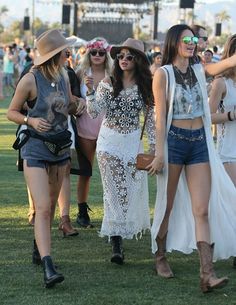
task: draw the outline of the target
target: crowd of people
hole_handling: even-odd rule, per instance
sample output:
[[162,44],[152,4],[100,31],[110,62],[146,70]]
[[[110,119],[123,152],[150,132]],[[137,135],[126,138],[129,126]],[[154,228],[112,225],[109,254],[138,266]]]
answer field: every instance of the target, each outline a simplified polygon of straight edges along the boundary
[[[22,68],[23,75],[16,86],[7,114],[8,119],[24,127],[18,134],[17,144],[23,164],[24,174],[28,190],[30,206],[29,221],[34,227],[32,262],[43,266],[45,287],[49,288],[64,280],[64,276],[55,269],[51,255],[51,228],[57,201],[60,209],[60,229],[65,237],[78,235],[78,230],[72,227],[69,214],[70,202],[70,173],[78,174],[77,195],[78,209],[77,224],[84,228],[93,228],[88,201],[94,159],[96,154],[102,180],[104,213],[99,235],[107,238],[111,245],[111,262],[120,265],[125,262],[122,239],[138,238],[147,230],[151,230],[152,251],[155,257],[155,268],[158,275],[165,278],[171,278],[175,276],[167,260],[166,252],[177,250],[187,254],[198,250],[200,265],[200,286],[202,293],[225,286],[228,282],[228,277],[217,278],[212,261],[236,256],[236,245],[234,241],[236,233],[236,187],[236,152],[233,145],[234,122],[236,118],[236,88],[235,84],[236,50],[235,34],[228,38],[221,59],[215,50],[208,49],[208,38],[206,29],[198,25],[191,26],[180,24],[171,27],[167,32],[163,50],[146,55],[143,41],[129,38],[121,44],[112,46],[102,37],[96,37],[89,41],[77,61],[72,58],[71,48],[74,39],[66,39],[59,30],[47,30],[36,39],[34,57],[30,57],[30,50],[26,51]],[[144,171],[136,168],[137,152],[143,152],[143,144],[140,140],[142,115],[144,118],[150,153],[154,156]],[[157,192],[153,223],[150,223],[148,181],[148,174],[156,176]],[[8,49],[6,53],[9,71],[15,58]],[[217,150],[213,140],[212,123],[217,124]],[[8,75],[4,81],[6,86],[14,86],[12,77]]]

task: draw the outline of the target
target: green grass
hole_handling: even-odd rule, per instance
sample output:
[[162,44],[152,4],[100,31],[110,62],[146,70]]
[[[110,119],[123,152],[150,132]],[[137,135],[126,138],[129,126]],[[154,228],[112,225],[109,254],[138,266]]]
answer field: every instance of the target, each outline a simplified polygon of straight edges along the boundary
[[[28,208],[25,184],[22,173],[18,172],[16,166],[17,152],[11,148],[15,135],[16,125],[7,121],[5,115],[9,100],[0,101],[0,229],[0,304],[5,305],[76,305],[173,305],[213,305],[236,304],[236,272],[232,267],[232,260],[218,262],[214,265],[218,275],[228,275],[230,279],[228,286],[223,289],[205,295],[200,292],[199,285],[199,261],[196,253],[187,256],[176,252],[169,255],[169,260],[176,277],[170,280],[166,280],[156,276],[154,272],[153,258],[150,248],[150,233],[145,234],[141,240],[124,241],[125,255],[125,263],[122,267],[110,263],[110,246],[105,240],[98,237],[98,233],[101,223],[103,210],[101,181],[99,171],[96,163],[91,184],[89,203],[93,211],[91,215],[92,219],[96,225],[95,229],[81,230],[79,236],[63,240],[58,230],[58,211],[55,219],[52,231],[52,255],[65,277],[65,281],[53,289],[43,289],[43,277],[41,267],[33,266],[31,262],[33,231],[27,223],[27,212]],[[71,220],[75,221],[77,211],[76,200],[76,176],[72,176],[72,195]],[[154,178],[150,178],[150,206],[152,215],[155,199],[156,186]]]

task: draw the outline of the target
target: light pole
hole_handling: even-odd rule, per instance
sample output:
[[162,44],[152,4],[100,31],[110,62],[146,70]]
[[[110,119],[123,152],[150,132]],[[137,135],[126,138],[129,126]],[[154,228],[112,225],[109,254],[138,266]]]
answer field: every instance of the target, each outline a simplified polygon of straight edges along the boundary
[[159,0],[153,0],[154,4],[153,2],[154,6],[154,23],[153,36],[153,40],[157,40],[158,36],[158,21],[159,5]]
[[32,22],[31,27],[32,35],[32,39],[34,42],[35,32],[34,26],[35,16],[35,0],[32,0]]
[[74,11],[73,26],[73,35],[77,36],[77,22],[78,24],[77,20],[77,16],[78,6],[76,0],[74,0]]

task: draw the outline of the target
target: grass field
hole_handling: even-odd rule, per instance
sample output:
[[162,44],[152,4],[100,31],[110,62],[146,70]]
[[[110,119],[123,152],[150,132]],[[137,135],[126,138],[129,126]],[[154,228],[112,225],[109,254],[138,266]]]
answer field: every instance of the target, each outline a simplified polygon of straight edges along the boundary
[[[43,275],[41,267],[33,266],[31,262],[33,231],[27,223],[27,200],[25,184],[22,173],[18,172],[16,166],[17,152],[11,148],[15,135],[16,125],[8,121],[5,116],[9,100],[0,101],[0,230],[0,305],[7,305],[136,305],[236,305],[236,270],[232,268],[232,259],[215,263],[215,268],[218,275],[228,275],[230,279],[228,286],[223,289],[205,295],[200,292],[199,285],[199,261],[196,253],[187,256],[176,252],[169,255],[169,260],[176,277],[170,280],[166,280],[156,276],[153,269],[154,263],[150,248],[150,233],[145,234],[141,240],[124,241],[125,255],[125,264],[121,266],[110,264],[110,246],[105,240],[98,237],[98,232],[101,224],[103,211],[101,179],[96,164],[92,178],[89,204],[93,211],[91,217],[96,226],[92,229],[80,229],[78,237],[63,238],[58,230],[58,211],[55,219],[52,231],[52,257],[65,277],[65,281],[53,289],[44,289],[43,284]],[[71,190],[72,194],[71,219],[75,222],[77,210],[76,199],[76,177],[72,175],[72,183]],[[150,207],[152,215],[155,199],[155,178],[150,178]]]

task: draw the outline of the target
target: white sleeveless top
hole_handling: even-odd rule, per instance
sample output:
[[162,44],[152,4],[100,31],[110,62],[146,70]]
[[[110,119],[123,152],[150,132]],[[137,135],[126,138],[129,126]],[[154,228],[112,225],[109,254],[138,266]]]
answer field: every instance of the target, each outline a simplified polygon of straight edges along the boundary
[[[227,121],[221,124],[217,124],[217,147],[219,155],[223,163],[226,162],[236,162],[236,147],[235,143],[236,127],[236,121]],[[232,79],[228,79],[224,78],[225,83],[226,87],[226,95],[224,99],[223,98],[223,103],[218,111],[219,112],[227,112],[236,109],[236,85],[233,81]]]

